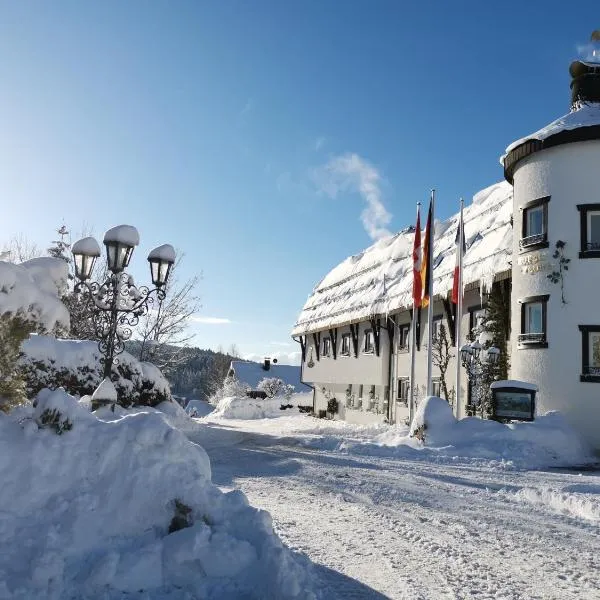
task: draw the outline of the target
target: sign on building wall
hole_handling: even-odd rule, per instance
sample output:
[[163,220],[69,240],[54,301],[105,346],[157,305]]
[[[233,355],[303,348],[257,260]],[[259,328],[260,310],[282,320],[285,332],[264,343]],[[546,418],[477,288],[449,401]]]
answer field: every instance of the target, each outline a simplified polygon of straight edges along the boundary
[[526,255],[518,257],[518,264],[521,268],[521,272],[524,274],[532,274],[544,271],[549,271],[552,267],[547,250],[538,252],[529,253]]
[[535,399],[537,388],[536,386],[525,382],[521,385],[516,381],[498,381],[491,384],[492,398],[492,418],[499,420],[512,420],[533,421],[535,413]]

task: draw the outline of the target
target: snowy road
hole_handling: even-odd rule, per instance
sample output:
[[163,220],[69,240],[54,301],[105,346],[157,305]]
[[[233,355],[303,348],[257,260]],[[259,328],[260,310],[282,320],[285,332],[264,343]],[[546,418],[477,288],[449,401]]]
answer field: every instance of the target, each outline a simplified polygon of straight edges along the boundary
[[600,599],[600,473],[529,472],[494,468],[486,461],[434,461],[426,457],[414,460],[357,455],[311,447],[311,436],[301,434],[278,437],[271,423],[227,421],[210,424],[210,433],[201,440],[211,458],[214,483],[224,488],[241,487],[252,504],[272,513],[278,533],[289,546],[306,554],[320,566],[319,574],[328,598],[469,599]]

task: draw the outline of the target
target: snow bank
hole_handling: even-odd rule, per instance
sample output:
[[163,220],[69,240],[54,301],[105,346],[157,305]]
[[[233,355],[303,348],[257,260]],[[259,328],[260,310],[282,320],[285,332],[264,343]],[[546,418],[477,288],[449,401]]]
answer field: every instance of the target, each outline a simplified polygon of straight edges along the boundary
[[288,438],[303,446],[326,451],[338,451],[353,455],[370,456],[415,461],[427,461],[474,464],[493,468],[514,469],[537,469],[557,467],[579,467],[598,463],[596,458],[560,413],[552,412],[539,417],[533,422],[517,422],[505,424],[473,417],[456,420],[447,402],[439,398],[431,397],[420,403],[410,428],[403,426],[382,424],[365,426],[323,419],[306,418],[302,415],[243,424],[243,428]]
[[[170,598],[257,598],[313,598],[310,562],[286,549],[274,533],[269,513],[250,507],[240,491],[223,493],[210,482],[210,464],[205,451],[168,423],[158,410],[127,411],[106,421],[89,412],[62,390],[40,393],[34,407],[21,408],[12,415],[0,414],[0,540],[0,597],[23,600],[75,598],[143,598],[148,600]],[[73,425],[59,436],[51,427],[37,428],[45,409],[58,409]],[[186,527],[169,534],[178,500],[178,514]]]
[[[103,366],[100,362],[101,356],[96,342],[58,339],[48,336],[32,335],[21,346],[22,355],[19,361],[19,367],[25,379],[28,393],[31,397],[44,388],[64,387],[69,393],[80,396],[92,395],[103,379]],[[118,364],[114,364],[112,379],[115,385],[120,403],[129,403],[153,406],[171,398],[169,383],[158,368],[150,363],[141,362],[125,351],[118,356]]]
[[[599,524],[600,520],[600,486],[572,485],[558,490],[547,488],[538,489],[529,487],[519,490],[513,494],[514,499],[538,507],[544,507],[553,512]],[[511,494],[507,492],[507,496]]]
[[68,264],[59,258],[43,257],[24,262],[19,265],[0,261],[0,315],[15,315],[35,324],[50,332],[57,327],[67,330],[71,324],[68,310],[59,299],[59,295],[66,289],[68,273]]
[[[505,424],[473,417],[456,420],[448,403],[438,397],[428,397],[419,405],[410,429],[410,436],[420,438],[425,447],[441,449],[459,456],[507,461],[528,468],[582,465],[594,462],[591,450],[586,446],[560,413],[551,412],[539,417],[533,422],[517,422]],[[395,440],[399,444],[404,444],[405,440]]]
[[[274,418],[294,414],[298,414],[298,405],[302,406],[312,404],[312,396],[309,394],[293,394],[289,400],[282,397],[278,397],[261,399],[254,399],[247,397],[232,396],[220,399],[213,413],[210,414],[210,418],[239,419],[245,420]],[[282,406],[288,407],[282,410]]]

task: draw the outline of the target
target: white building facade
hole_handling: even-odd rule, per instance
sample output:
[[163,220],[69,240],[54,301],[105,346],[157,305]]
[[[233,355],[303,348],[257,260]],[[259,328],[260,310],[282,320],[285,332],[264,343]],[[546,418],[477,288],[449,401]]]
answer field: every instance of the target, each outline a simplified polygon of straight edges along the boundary
[[[501,286],[510,300],[510,332],[506,350],[510,356],[510,378],[537,384],[536,413],[559,409],[588,442],[600,450],[600,192],[600,64],[577,61],[571,65],[572,111],[543,129],[510,145],[502,159],[506,181],[482,190],[465,209],[464,304],[461,317],[463,344],[485,305],[491,286]],[[331,398],[338,400],[338,417],[355,423],[407,422],[410,367],[412,264],[413,228],[409,228],[338,264],[312,291],[291,334],[302,345],[302,380],[314,388],[314,411],[325,411]],[[444,223],[436,223],[433,258],[434,270],[434,334],[442,323],[452,339],[455,326],[455,308],[449,301],[455,257],[455,237],[459,218],[457,214]],[[425,395],[427,363],[427,315],[422,310],[414,385],[416,399]],[[453,408],[458,416],[468,414],[470,398],[466,374],[461,368],[461,404]],[[455,357],[451,359],[445,379],[450,402],[455,395]],[[440,373],[434,368],[434,395],[441,395]]]

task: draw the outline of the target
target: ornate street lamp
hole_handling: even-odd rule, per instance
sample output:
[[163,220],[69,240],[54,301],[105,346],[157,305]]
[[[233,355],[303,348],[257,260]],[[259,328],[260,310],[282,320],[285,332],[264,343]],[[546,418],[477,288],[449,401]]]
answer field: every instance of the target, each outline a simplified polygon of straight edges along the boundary
[[175,260],[175,252],[172,246],[164,245],[152,250],[148,256],[152,281],[155,287],[150,290],[145,286],[136,286],[132,277],[125,272],[129,264],[134,249],[139,243],[139,235],[134,226],[122,225],[106,231],[103,241],[106,249],[107,266],[110,273],[103,283],[89,281],[96,261],[100,254],[100,248],[96,240],[90,237],[80,240],[72,246],[77,281],[75,292],[81,295],[91,306],[91,316],[104,366],[104,377],[110,378],[113,364],[117,362],[117,355],[123,352],[125,343],[132,336],[132,328],[138,324],[140,317],[147,313],[156,298],[160,306],[165,297],[165,288]]
[[477,404],[481,406],[482,418],[484,409],[481,396],[482,390],[482,378],[485,365],[495,365],[499,362],[500,350],[494,346],[484,349],[481,343],[477,339],[469,344],[463,345],[460,350],[462,365],[466,370],[471,390]]

